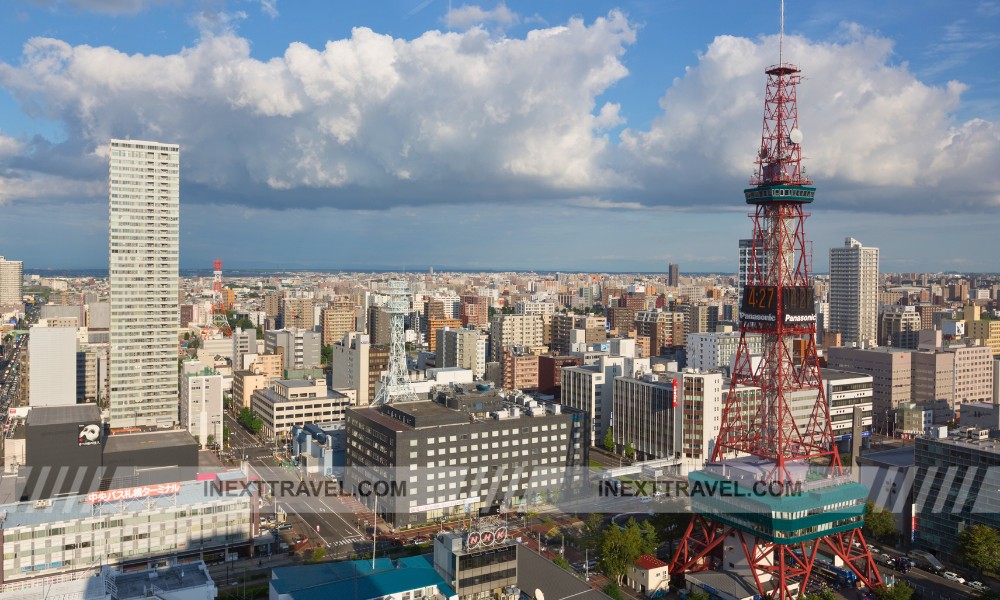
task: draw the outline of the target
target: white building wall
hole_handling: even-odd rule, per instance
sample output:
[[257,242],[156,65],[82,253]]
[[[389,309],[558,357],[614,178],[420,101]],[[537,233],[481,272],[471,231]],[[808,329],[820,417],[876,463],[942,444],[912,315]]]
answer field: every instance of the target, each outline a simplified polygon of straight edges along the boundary
[[49,327],[35,326],[30,329],[28,340],[29,382],[28,398],[30,406],[63,406],[76,404],[77,388],[77,361],[76,357],[77,345],[77,329],[73,327]]

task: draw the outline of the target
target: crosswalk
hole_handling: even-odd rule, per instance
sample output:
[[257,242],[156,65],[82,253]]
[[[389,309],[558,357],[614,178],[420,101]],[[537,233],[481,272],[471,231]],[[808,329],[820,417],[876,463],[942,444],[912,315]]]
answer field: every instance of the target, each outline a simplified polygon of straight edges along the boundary
[[341,539],[334,542],[329,543],[330,546],[340,546],[352,544],[362,541],[365,539],[360,536],[352,536],[347,538]]

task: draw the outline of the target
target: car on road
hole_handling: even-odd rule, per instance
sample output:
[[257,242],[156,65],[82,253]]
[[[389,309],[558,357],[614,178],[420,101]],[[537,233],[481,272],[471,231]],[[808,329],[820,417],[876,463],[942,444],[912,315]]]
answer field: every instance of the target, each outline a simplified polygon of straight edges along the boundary
[[966,580],[957,574],[949,571],[944,571],[941,575],[943,578],[963,584],[966,583]]
[[983,583],[978,581],[967,581],[966,584],[969,587],[978,591],[983,592],[988,591],[990,588]]

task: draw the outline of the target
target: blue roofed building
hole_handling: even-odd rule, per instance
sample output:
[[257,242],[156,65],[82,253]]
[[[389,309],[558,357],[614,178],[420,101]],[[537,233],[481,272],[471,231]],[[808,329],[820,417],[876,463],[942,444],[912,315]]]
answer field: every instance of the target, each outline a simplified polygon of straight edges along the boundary
[[431,600],[457,600],[458,596],[435,569],[430,555],[392,559],[385,558],[321,564],[273,569],[269,587],[269,600],[327,600],[331,598],[350,598],[358,600],[420,600],[424,598]]

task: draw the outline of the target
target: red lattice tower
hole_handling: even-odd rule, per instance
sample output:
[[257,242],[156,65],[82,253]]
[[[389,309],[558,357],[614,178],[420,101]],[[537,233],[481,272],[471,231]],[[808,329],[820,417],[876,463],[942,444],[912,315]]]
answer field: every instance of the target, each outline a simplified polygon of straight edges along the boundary
[[[745,190],[746,203],[755,206],[749,272],[740,307],[740,339],[731,384],[712,458],[704,471],[691,474],[692,480],[750,465],[761,469],[756,479],[769,485],[808,481],[810,470],[825,470],[827,480],[815,487],[826,486],[809,515],[791,526],[775,516],[770,530],[748,525],[738,514],[728,514],[710,499],[692,500],[695,513],[669,571],[674,575],[710,569],[723,551],[740,553],[761,597],[787,599],[807,588],[821,545],[843,561],[842,570],[854,573],[856,581],[869,587],[881,585],[881,579],[861,532],[865,487],[846,480],[834,439],[817,356],[815,317],[803,205],[812,202],[816,191],[802,169],[796,91],[800,78],[797,66],[781,63],[768,68],[762,139],[750,188]],[[791,409],[793,394],[816,397],[807,422],[797,424]],[[757,334],[763,338],[763,356],[754,368],[746,335]],[[799,511],[784,509],[780,499],[756,504],[753,508],[777,515]],[[736,390],[743,385],[760,388],[760,402],[749,402]],[[832,513],[823,526],[810,525],[808,521],[824,521],[823,512]],[[849,498],[849,507],[840,511],[838,497]],[[801,353],[795,356],[794,343],[799,342]]]
[[231,332],[226,314],[226,310],[223,292],[222,260],[213,260],[213,283],[212,324],[220,329],[227,335]]

